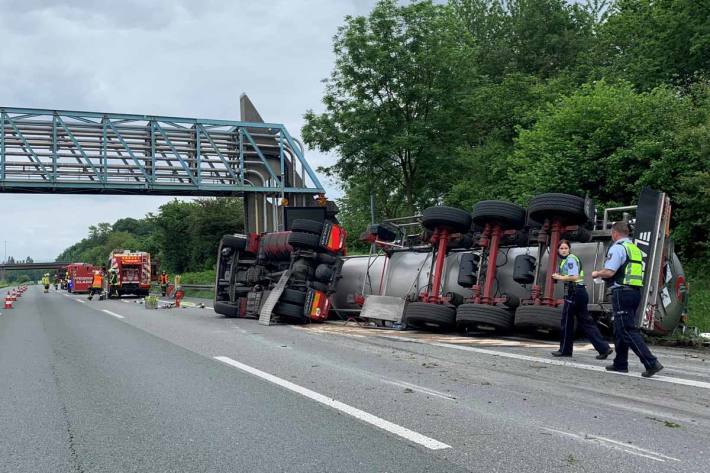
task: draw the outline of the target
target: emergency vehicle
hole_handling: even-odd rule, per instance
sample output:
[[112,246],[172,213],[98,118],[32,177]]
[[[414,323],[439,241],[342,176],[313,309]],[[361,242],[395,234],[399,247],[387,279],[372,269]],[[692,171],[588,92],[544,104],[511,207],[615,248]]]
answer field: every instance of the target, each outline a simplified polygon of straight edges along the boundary
[[[118,274],[118,286],[117,291],[119,296],[130,294],[141,296],[148,296],[151,285],[151,257],[149,253],[145,252],[132,252],[128,250],[114,250],[111,254],[107,265],[109,269],[115,269]],[[111,277],[107,275],[106,280],[106,285]]]
[[92,283],[94,267],[92,264],[84,263],[72,263],[67,266],[66,271],[69,275],[67,287],[67,291],[71,293],[88,293]]

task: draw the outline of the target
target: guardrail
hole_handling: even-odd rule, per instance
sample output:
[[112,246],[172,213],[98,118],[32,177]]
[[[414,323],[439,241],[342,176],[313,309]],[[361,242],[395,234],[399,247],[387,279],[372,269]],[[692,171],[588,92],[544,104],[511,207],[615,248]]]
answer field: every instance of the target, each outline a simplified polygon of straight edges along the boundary
[[214,285],[209,285],[189,284],[181,284],[181,287],[184,289],[206,290],[210,290],[214,289]]

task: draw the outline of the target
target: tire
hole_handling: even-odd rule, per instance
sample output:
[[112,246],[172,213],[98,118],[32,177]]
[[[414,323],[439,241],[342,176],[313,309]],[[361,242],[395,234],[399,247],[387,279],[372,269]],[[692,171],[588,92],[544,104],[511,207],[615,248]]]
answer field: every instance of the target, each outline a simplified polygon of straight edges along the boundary
[[469,213],[463,210],[457,208],[442,206],[437,206],[425,209],[422,214],[422,225],[427,229],[432,231],[438,228],[443,228],[456,233],[467,233],[471,226],[471,217]]
[[215,301],[214,306],[214,311],[219,314],[223,315],[228,318],[238,317],[239,313],[239,307],[235,305],[230,304],[226,302],[219,301]]
[[313,220],[303,219],[295,219],[292,223],[290,231],[295,232],[299,232],[320,235],[323,229],[323,222]]
[[306,319],[304,312],[304,308],[302,305],[298,305],[282,302],[275,306],[273,312],[278,315],[294,321],[304,322]]
[[291,232],[288,238],[288,242],[291,246],[295,248],[308,249],[315,250],[319,248],[320,239],[319,235],[307,233],[295,232]]
[[456,311],[453,307],[444,305],[421,302],[413,302],[408,304],[405,308],[403,320],[407,325],[411,325],[417,327],[429,325],[433,325],[442,329],[449,329],[453,328],[456,322]]
[[492,327],[499,331],[510,331],[513,327],[514,314],[508,310],[495,306],[479,304],[462,304],[457,308],[456,315],[456,322],[458,327],[462,328],[475,327],[473,328],[488,327]]
[[243,250],[246,248],[247,242],[245,238],[232,235],[224,235],[221,240],[222,244],[222,247],[227,247],[232,248],[238,250]]
[[522,207],[516,204],[504,201],[490,200],[477,202],[474,206],[472,216],[473,222],[478,225],[493,224],[499,224],[504,230],[513,229],[519,230],[525,225],[526,217],[526,210]]
[[522,305],[517,308],[515,315],[515,320],[514,324],[516,329],[523,329],[527,330],[534,329],[543,329],[555,332],[559,332],[561,327],[562,307],[553,307],[538,305]]
[[316,280],[321,281],[319,282],[327,283],[331,281],[334,274],[333,270],[329,265],[321,264],[316,267],[314,276]]
[[558,193],[548,193],[535,196],[530,202],[528,206],[528,214],[532,220],[542,223],[547,219],[558,218],[562,223],[569,224],[585,224],[588,219],[585,210],[585,199],[577,196]]
[[306,293],[295,289],[285,288],[279,300],[278,301],[301,306],[305,305]]

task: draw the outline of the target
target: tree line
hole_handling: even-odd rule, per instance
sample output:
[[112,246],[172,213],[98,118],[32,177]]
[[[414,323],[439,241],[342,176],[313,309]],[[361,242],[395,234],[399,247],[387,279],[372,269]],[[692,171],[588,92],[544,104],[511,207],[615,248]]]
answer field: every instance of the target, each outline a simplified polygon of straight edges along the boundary
[[173,273],[195,272],[214,268],[219,242],[223,235],[244,232],[244,218],[243,201],[239,198],[210,198],[191,201],[174,200],[161,206],[156,214],[150,213],[143,219],[126,218],[120,219],[113,223],[101,223],[90,227],[88,236],[65,250],[57,257],[57,261],[81,262],[99,265],[105,265],[111,252],[115,249],[124,249],[149,252],[153,258],[159,260],[161,268]]
[[368,15],[347,17],[334,38],[335,66],[325,82],[324,113],[306,112],[302,137],[310,147],[337,154],[336,163],[320,170],[342,185],[341,219],[350,230],[350,245],[370,220],[370,194],[374,194],[378,220],[412,214],[440,202],[468,209],[479,199],[507,199],[525,205],[531,196],[545,191],[590,195],[599,207],[634,204],[643,185],[668,192],[674,205],[673,226],[677,247],[686,259],[705,260],[710,254],[710,3],[702,1],[670,0],[589,0],[585,3],[560,0],[450,0],[444,4],[418,0],[403,5],[394,0],[380,0]]

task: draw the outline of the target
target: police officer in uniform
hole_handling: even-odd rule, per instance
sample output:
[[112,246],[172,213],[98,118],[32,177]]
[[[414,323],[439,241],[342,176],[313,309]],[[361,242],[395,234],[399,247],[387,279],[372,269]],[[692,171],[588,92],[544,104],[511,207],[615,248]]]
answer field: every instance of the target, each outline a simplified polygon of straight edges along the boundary
[[561,240],[558,247],[558,252],[560,259],[559,272],[553,274],[552,278],[558,281],[565,281],[565,294],[561,324],[561,338],[559,350],[551,353],[556,357],[571,357],[573,352],[574,332],[574,322],[576,318],[583,333],[590,341],[599,354],[596,358],[602,360],[607,358],[613,351],[610,346],[603,338],[596,324],[589,314],[588,309],[589,298],[584,281],[584,272],[581,260],[575,255],[570,252],[571,246],[569,240]]
[[641,289],[643,285],[643,267],[641,250],[629,239],[630,229],[626,222],[616,222],[612,227],[612,238],[613,242],[608,251],[604,269],[592,273],[593,278],[600,277],[611,281],[611,296],[614,319],[614,329],[616,356],[613,364],[606,367],[607,371],[628,372],[628,352],[629,348],[638,356],[646,369],[641,376],[650,377],[662,370],[663,366],[651,352],[647,346],[636,322],[636,315],[641,299]]

